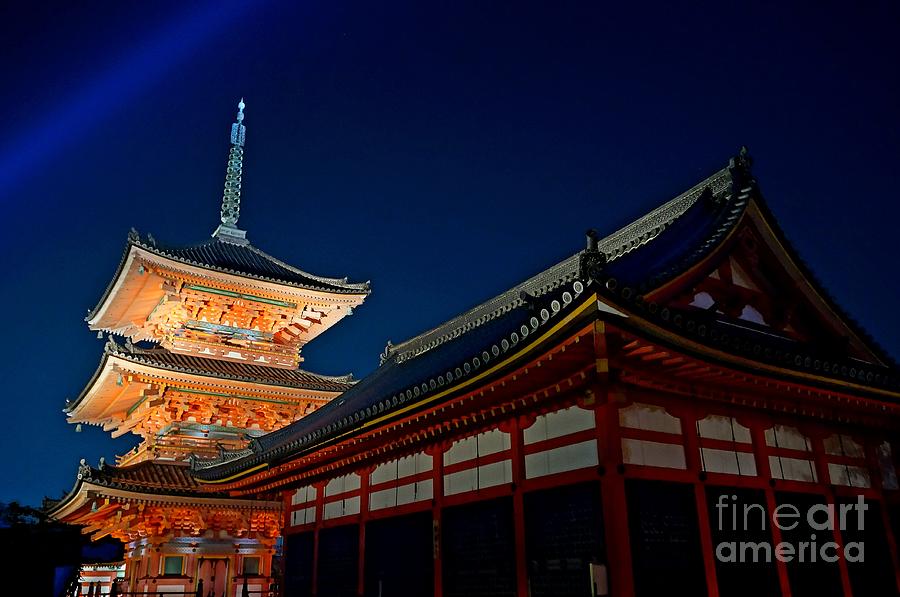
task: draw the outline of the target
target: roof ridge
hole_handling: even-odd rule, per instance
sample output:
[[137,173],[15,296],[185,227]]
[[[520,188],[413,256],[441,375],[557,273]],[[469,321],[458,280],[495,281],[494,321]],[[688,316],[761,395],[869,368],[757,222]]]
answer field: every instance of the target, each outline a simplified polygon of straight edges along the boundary
[[[583,251],[579,252],[527,279],[521,283],[479,304],[441,324],[395,345],[388,342],[380,359],[382,364],[396,355],[399,361],[418,355],[466,332],[492,320],[501,314],[523,303],[522,291],[534,296],[539,296],[567,281],[577,273],[579,259]],[[606,256],[608,263],[651,241],[692,207],[708,189],[714,196],[728,190],[732,182],[731,165],[717,171],[675,197],[603,238],[598,242],[598,247]],[[533,289],[540,281],[545,283]]]
[[251,251],[265,259],[295,273],[308,277],[314,280],[326,283],[351,287],[359,287],[367,290],[371,282],[349,282],[346,276],[341,278],[317,275],[289,264],[264,251],[249,241],[242,243],[235,243],[232,239],[214,236],[200,242],[178,246],[159,245],[150,235],[147,243],[140,237],[140,233],[132,229],[135,234],[134,243],[142,247],[180,260],[184,258],[171,252],[176,251],[181,251],[206,247],[214,246],[218,243],[241,246]]
[[732,179],[731,168],[726,166],[677,196],[599,240],[599,249],[605,253],[609,262],[616,259],[641,246],[655,237],[693,206],[708,187],[714,196],[729,189]]
[[102,471],[112,470],[114,472],[127,472],[141,468],[158,467],[167,467],[171,466],[185,468],[189,467],[188,462],[176,461],[165,461],[149,459],[138,462],[124,465],[106,464],[105,462],[102,469],[96,469]]
[[382,363],[397,355],[400,362],[412,356],[416,356],[476,328],[525,303],[524,293],[533,297],[540,296],[558,287],[575,276],[577,272],[581,250],[573,255],[527,279],[523,282],[481,303],[435,327],[396,345],[388,343],[382,356]]
[[[286,269],[321,282],[350,287],[357,287],[361,289],[369,290],[370,285],[370,281],[356,283],[354,282],[348,282],[348,277],[336,278],[316,275],[286,263],[249,243],[245,246],[250,250]],[[221,240],[218,242],[227,242]]]
[[[312,281],[334,286],[337,290],[370,292],[370,282],[356,283],[348,282],[346,278],[332,278],[315,275],[290,265],[274,257],[254,246],[249,242],[240,244],[214,237],[198,243],[181,246],[171,246],[160,244],[148,233],[145,240],[133,227],[128,236],[125,255],[127,259],[128,247],[135,246],[150,252],[158,256],[168,258],[183,264],[258,280],[266,281],[314,290],[329,290],[273,276],[254,273],[223,266],[204,263],[178,253],[194,250],[226,245],[237,250],[245,249],[277,266],[290,272],[307,278]],[[118,271],[111,284],[112,285],[118,276]]]

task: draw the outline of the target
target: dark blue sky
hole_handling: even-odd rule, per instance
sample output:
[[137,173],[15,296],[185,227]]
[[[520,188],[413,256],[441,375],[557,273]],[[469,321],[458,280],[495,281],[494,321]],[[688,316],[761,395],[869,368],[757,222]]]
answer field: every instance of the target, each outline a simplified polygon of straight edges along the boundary
[[724,164],[742,143],[750,147],[763,191],[791,240],[838,301],[895,355],[900,355],[897,254],[900,147],[900,11],[896,2],[777,5],[719,2],[691,9],[669,2],[625,8],[618,3],[547,5],[472,3],[306,3],[144,3],[109,3],[0,7],[0,99],[4,124],[0,142],[0,311],[4,316],[0,361],[4,423],[0,448],[3,500],[34,502],[72,487],[77,461],[124,453],[135,440],[112,441],[96,427],[77,435],[61,413],[66,398],[75,398],[98,365],[102,345],[81,321],[113,274],[131,225],[167,243],[200,243],[217,225],[229,131],[238,97],[246,96],[247,140],[241,226],[259,248],[314,273],[372,280],[374,292],[362,309],[304,350],[308,369],[364,375],[375,367],[386,340],[402,340],[448,318],[580,248],[587,226],[609,232],[685,189]]

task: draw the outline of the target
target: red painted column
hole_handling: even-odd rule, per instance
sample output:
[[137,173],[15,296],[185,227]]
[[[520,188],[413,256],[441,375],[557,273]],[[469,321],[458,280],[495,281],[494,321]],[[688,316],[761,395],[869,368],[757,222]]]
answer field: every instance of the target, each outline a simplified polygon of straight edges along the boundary
[[593,388],[595,398],[602,403],[595,412],[597,429],[599,461],[604,473],[601,479],[601,496],[610,585],[610,594],[615,597],[634,597],[634,587],[625,484],[618,419],[618,404],[612,392],[607,392],[607,388],[599,385]]
[[[762,478],[770,478],[771,474],[768,456],[768,449],[765,439],[765,428],[761,422],[753,421],[750,426],[755,461],[758,475]],[[770,483],[765,490],[766,506],[768,513],[773,548],[782,541],[781,530],[774,522],[774,512],[777,505],[773,488]],[[774,558],[779,581],[782,597],[792,597],[786,563]]]
[[324,500],[325,482],[314,485],[316,489],[315,510],[314,543],[313,552],[312,589],[312,596],[317,595],[318,585],[319,542],[323,520],[324,510]]
[[433,489],[432,512],[433,546],[433,563],[434,597],[442,597],[443,593],[442,580],[442,559],[441,555],[442,547],[442,513],[444,492],[443,473],[443,449],[440,443],[427,451],[432,456],[433,466]]
[[362,597],[365,591],[365,543],[366,523],[368,519],[369,505],[369,494],[370,474],[372,469],[367,468],[359,472],[361,478],[360,485],[360,518],[359,527],[358,560],[358,577],[357,594]]
[[526,538],[523,488],[525,479],[524,456],[524,447],[522,429],[518,422],[514,421],[510,427],[512,476],[513,486],[513,507],[516,569],[516,589],[518,597],[529,597],[529,587],[526,548]]

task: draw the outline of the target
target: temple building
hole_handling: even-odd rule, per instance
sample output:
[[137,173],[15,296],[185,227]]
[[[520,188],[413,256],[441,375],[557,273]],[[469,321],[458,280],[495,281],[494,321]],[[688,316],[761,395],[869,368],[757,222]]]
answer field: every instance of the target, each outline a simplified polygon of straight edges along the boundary
[[[334,400],[278,430],[250,439],[248,446],[192,459],[191,474],[200,491],[234,500],[279,500],[284,506],[285,596],[591,596],[897,596],[900,499],[896,466],[900,425],[900,372],[893,359],[836,304],[792,248],[763,199],[745,150],[719,171],[629,225],[605,237],[589,231],[584,249],[511,289],[417,337],[385,349],[380,367]],[[185,345],[198,360],[199,335],[213,332],[165,322],[131,331],[136,318],[121,306],[93,316],[106,329],[163,338],[171,354]],[[842,511],[841,524],[810,515],[828,511],[833,503]],[[122,405],[104,410],[109,428],[128,425],[112,416]],[[784,509],[798,511],[786,525],[772,522]],[[148,379],[150,405],[160,392]]]
[[189,247],[168,247],[132,231],[116,273],[96,307],[85,318],[90,329],[109,336],[98,369],[79,396],[64,409],[72,424],[101,426],[115,437],[131,433],[141,438],[137,446],[112,464],[101,461],[97,468],[82,461],[73,490],[49,511],[53,518],[81,526],[95,538],[111,536],[125,543],[124,590],[150,594],[178,592],[229,597],[237,595],[238,582],[254,590],[267,590],[273,581],[272,558],[282,526],[282,502],[262,496],[233,496],[201,487],[190,474],[191,460],[225,454],[252,454],[254,439],[292,423],[321,408],[355,384],[351,376],[325,376],[302,369],[302,347],[359,307],[369,293],[369,284],[313,275],[284,263],[253,246],[238,226],[245,133],[242,99],[232,130],[220,224],[209,241]]

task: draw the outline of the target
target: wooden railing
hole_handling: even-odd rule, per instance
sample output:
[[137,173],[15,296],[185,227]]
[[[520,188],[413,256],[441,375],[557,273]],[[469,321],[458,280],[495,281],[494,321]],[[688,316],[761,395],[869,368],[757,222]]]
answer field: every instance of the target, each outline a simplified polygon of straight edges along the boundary
[[[187,592],[163,591],[156,590],[148,591],[107,591],[105,588],[101,589],[98,587],[93,594],[96,597],[208,597],[225,597],[225,592],[219,593],[212,591],[204,591],[201,595],[197,590]],[[268,589],[252,590],[242,585],[238,585],[232,597],[281,597],[277,585],[273,584]],[[77,593],[67,592],[65,597],[87,597],[90,593],[87,591],[82,591]]]
[[[151,591],[123,591],[116,594],[120,597],[198,597],[197,591],[183,592]],[[237,591],[232,597],[278,597],[278,591],[273,589],[255,590],[249,590],[244,593],[242,588],[238,587]],[[201,597],[224,597],[224,593],[207,592]],[[101,597],[109,597],[106,593]]]

